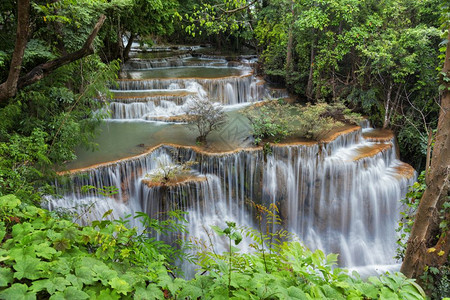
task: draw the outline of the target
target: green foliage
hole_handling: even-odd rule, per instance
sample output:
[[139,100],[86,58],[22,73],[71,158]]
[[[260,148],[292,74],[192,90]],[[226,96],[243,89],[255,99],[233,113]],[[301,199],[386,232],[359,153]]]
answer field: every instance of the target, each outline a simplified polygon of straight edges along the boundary
[[427,290],[432,299],[449,299],[445,297],[450,297],[450,268],[448,263],[438,268],[434,267],[426,267],[424,272],[420,279],[422,280],[424,288]]
[[[261,240],[254,254],[240,254],[238,249],[244,229],[229,221],[226,228],[215,228],[216,232],[227,237],[229,241],[230,251],[217,254],[209,249],[199,253],[201,269],[194,279],[187,281],[170,275],[173,262],[180,259],[181,250],[149,237],[149,233],[156,231],[164,235],[184,231],[183,215],[178,212],[171,212],[164,221],[153,220],[141,212],[135,217],[143,219],[144,232],[138,233],[135,228],[128,229],[124,221],[94,221],[91,226],[80,226],[64,219],[56,219],[47,211],[21,202],[15,195],[0,196],[0,299],[33,299],[37,298],[92,299],[151,298],[161,299],[198,298],[233,298],[258,299],[329,298],[338,299],[353,298],[424,299],[423,291],[419,286],[399,273],[369,278],[368,282],[362,281],[355,272],[351,277],[343,270],[334,267],[338,256],[333,254],[326,256],[319,250],[313,252],[297,242],[286,242],[278,241],[272,244],[263,244],[271,250],[264,252]],[[247,231],[246,237],[257,237],[261,235]],[[263,233],[263,240],[268,237]]]
[[304,107],[301,108],[300,113],[297,119],[299,123],[298,127],[297,134],[301,136],[310,139],[318,140],[324,136],[328,133],[334,128],[338,127],[343,124],[338,121],[336,121],[333,117],[329,116],[332,107],[324,103],[319,103],[315,105],[308,104]]
[[399,232],[400,236],[397,242],[398,245],[396,259],[403,260],[405,253],[407,244],[406,244],[413,225],[416,212],[423,194],[426,188],[425,179],[425,171],[422,171],[417,180],[409,189],[405,197],[401,200],[403,208],[401,215],[402,216],[398,224],[396,231]]
[[279,142],[291,134],[293,129],[291,125],[294,118],[289,110],[289,105],[280,103],[276,101],[271,101],[259,106],[256,105],[247,107],[244,113],[249,120],[253,130],[253,134],[255,138],[255,144],[258,145],[265,139],[270,139],[276,142]]
[[360,115],[351,111],[341,104],[332,104],[320,103],[313,105],[309,103],[305,106],[284,104],[276,101],[271,101],[261,105],[251,106],[245,110],[245,114],[250,121],[255,139],[255,143],[258,145],[264,140],[269,140],[277,143],[291,136],[316,140],[319,140],[332,130],[343,125],[343,122],[353,124],[359,124],[363,118]]
[[15,195],[0,196],[0,275],[0,299],[33,299],[37,298],[90,299],[133,297],[138,295],[145,298],[158,296],[163,299],[163,290],[174,284],[165,265],[174,258],[168,257],[176,252],[172,247],[148,237],[148,230],[174,230],[179,229],[170,225],[179,223],[180,214],[173,213],[167,221],[159,222],[142,215],[144,232],[138,234],[135,228],[129,230],[124,222],[104,220],[93,222],[92,226],[83,227],[63,219],[55,219],[46,211],[31,205],[23,204]]
[[[370,277],[367,282],[362,281],[356,273],[351,276],[344,270],[335,267],[338,256],[334,254],[326,255],[319,250],[311,251],[297,242],[283,242],[271,250],[270,254],[263,255],[261,251],[251,254],[237,254],[237,248],[231,253],[217,254],[212,249],[201,253],[201,271],[206,271],[208,275],[201,276],[197,274],[195,278],[181,287],[180,297],[229,299],[227,298],[264,299],[380,299],[425,299],[425,295],[422,289],[412,280],[406,278],[400,273],[384,275],[380,277]],[[221,233],[225,230],[217,230]]]
[[34,195],[37,200],[45,185],[45,181],[54,174],[54,166],[75,159],[74,150],[75,146],[82,145],[93,148],[90,138],[95,134],[95,129],[103,116],[94,111],[101,108],[110,93],[106,84],[115,79],[118,68],[118,63],[114,62],[109,65],[104,64],[94,55],[56,70],[53,76],[47,77],[26,90],[22,91],[4,107],[0,109],[0,176],[0,195],[16,193],[23,199],[30,199],[27,195]]

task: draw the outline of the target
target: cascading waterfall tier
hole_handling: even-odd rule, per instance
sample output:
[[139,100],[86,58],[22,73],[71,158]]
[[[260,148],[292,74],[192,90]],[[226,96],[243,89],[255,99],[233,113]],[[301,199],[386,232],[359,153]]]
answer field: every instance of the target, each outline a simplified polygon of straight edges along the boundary
[[[396,239],[395,227],[399,216],[399,202],[414,179],[415,173],[413,169],[397,159],[396,148],[392,136],[368,133],[359,127],[353,127],[333,136],[324,142],[273,145],[269,154],[260,148],[242,149],[225,153],[207,153],[198,148],[173,145],[161,145],[142,155],[73,172],[66,184],[57,184],[65,202],[79,203],[88,199],[98,199],[101,195],[95,190],[82,193],[81,188],[84,184],[99,187],[114,185],[119,189],[118,194],[107,203],[120,212],[124,205],[130,211],[144,211],[151,216],[155,216],[163,209],[179,208],[189,212],[190,230],[192,235],[202,237],[203,228],[212,225],[221,225],[228,220],[233,220],[240,225],[251,226],[253,213],[249,201],[266,205],[274,204],[278,206],[283,223],[283,227],[295,234],[311,248],[339,253],[339,265],[354,268],[368,268],[373,271],[377,266],[395,264],[393,257],[395,253]],[[158,163],[163,157],[166,165],[195,161],[192,172],[199,180],[193,180],[172,187],[150,186],[146,183],[149,174],[158,168]],[[51,209],[60,205],[57,199],[49,199]]]
[[126,63],[122,69],[121,74],[122,79],[117,82],[117,90],[112,90],[115,95],[109,106],[110,119],[119,120],[167,120],[171,117],[185,114],[187,102],[195,98],[206,98],[224,105],[233,105],[247,103],[269,99],[287,97],[288,95],[285,89],[271,89],[261,78],[254,76],[254,60],[228,61],[222,57],[206,56],[193,57],[189,54],[172,57],[148,60],[133,59]]

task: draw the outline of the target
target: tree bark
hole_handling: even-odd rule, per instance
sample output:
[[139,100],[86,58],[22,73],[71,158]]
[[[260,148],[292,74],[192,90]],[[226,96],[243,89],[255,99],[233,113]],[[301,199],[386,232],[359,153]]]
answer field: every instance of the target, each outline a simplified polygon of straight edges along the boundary
[[[16,45],[10,70],[14,69],[16,72],[11,77],[11,70],[7,81],[0,86],[0,103],[4,102],[8,99],[16,94],[18,89],[21,89],[36,82],[45,77],[58,68],[94,53],[93,43],[106,18],[106,15],[101,15],[87,39],[83,47],[79,50],[39,65],[35,67],[25,75],[19,78],[20,71],[20,67],[22,63],[24,51],[26,46],[26,36],[24,41],[23,32],[16,38]],[[26,22],[28,29],[29,15],[29,0],[19,1],[19,13],[18,30],[22,27],[23,22]],[[28,11],[20,13],[22,2],[28,2]],[[26,20],[21,20],[21,14],[23,19],[26,15]],[[19,57],[14,61],[14,55]],[[2,91],[5,89],[6,92]]]
[[289,86],[290,84],[290,80],[293,70],[293,58],[292,60],[293,52],[293,39],[294,41],[293,34],[293,30],[295,19],[294,3],[292,0],[291,5],[291,14],[292,18],[290,26],[289,26],[287,51],[286,62],[286,71],[285,69],[286,74],[285,79],[286,77],[286,82]]
[[23,58],[28,39],[30,17],[29,19],[30,7],[30,0],[18,0],[17,4],[18,8],[17,21],[17,26],[15,46],[10,66],[8,77],[6,81],[0,85],[0,103],[1,103],[14,96],[17,92],[17,83],[19,79]]
[[134,43],[135,37],[136,35],[133,33],[131,33],[126,46],[124,50],[124,55],[123,53],[124,58],[124,62],[127,62],[125,61],[129,60],[129,54],[132,47],[133,41]]
[[[426,266],[440,267],[447,262],[450,249],[449,232],[448,226],[439,229],[441,212],[444,203],[448,200],[450,189],[449,177],[450,167],[450,85],[443,80],[445,87],[441,101],[441,105],[435,144],[432,154],[431,164],[426,177],[426,181],[427,187],[421,199],[416,215],[414,224],[412,228],[406,251],[405,257],[401,270],[406,276],[419,279],[423,272]],[[448,78],[450,75],[450,47],[447,45],[446,55],[443,70]],[[448,221],[450,216],[449,212],[444,212],[444,218]],[[450,27],[448,30],[448,39],[450,39]]]
[[311,41],[310,58],[310,67],[307,85],[306,90],[306,97],[310,100],[314,99],[313,98],[313,78],[314,70],[315,50],[315,40],[314,33],[315,35],[315,30],[313,30],[312,33],[313,33],[313,37]]
[[391,104],[392,90],[393,86],[392,82],[391,82],[388,89],[386,98],[385,107],[385,112],[384,116],[383,129],[385,129],[389,126],[390,122],[389,112],[391,108]]
[[101,15],[99,19],[95,25],[92,32],[91,32],[82,48],[77,51],[39,65],[35,67],[29,72],[21,78],[18,84],[18,88],[20,89],[32,84],[41,79],[49,75],[50,73],[58,68],[94,53],[94,49],[93,44],[94,40],[102,26],[106,18],[106,15]]

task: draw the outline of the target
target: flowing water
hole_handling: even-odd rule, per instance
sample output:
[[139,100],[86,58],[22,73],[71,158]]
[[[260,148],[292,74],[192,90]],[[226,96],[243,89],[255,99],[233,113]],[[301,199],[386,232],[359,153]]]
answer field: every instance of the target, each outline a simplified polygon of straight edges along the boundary
[[[174,59],[164,58],[152,61],[135,60],[124,68],[127,79],[118,81],[119,90],[114,90],[116,97],[110,104],[111,117],[103,127],[103,133],[98,140],[100,151],[93,154],[80,152],[79,159],[69,168],[80,168],[99,163],[103,164],[78,170],[66,180],[57,183],[62,199],[51,198],[48,205],[51,209],[73,207],[82,214],[90,204],[94,207],[94,215],[84,214],[83,222],[101,217],[110,208],[114,208],[115,218],[140,210],[155,218],[165,211],[179,209],[186,211],[190,236],[209,241],[220,250],[226,250],[219,239],[208,234],[211,225],[224,226],[226,221],[235,221],[239,226],[255,227],[255,213],[249,202],[277,206],[283,222],[281,226],[295,234],[310,248],[339,254],[339,265],[369,273],[397,267],[394,259],[396,243],[395,227],[399,216],[400,200],[414,179],[414,170],[397,159],[395,140],[388,134],[374,134],[367,122],[341,132],[322,143],[295,143],[271,146],[270,153],[251,146],[249,124],[236,108],[277,94],[254,75],[247,62],[240,66],[230,66],[221,58],[194,59],[188,55]],[[206,151],[195,147],[195,134],[187,129],[185,124],[148,121],[152,118],[182,115],[192,97],[204,97],[224,104],[231,121],[223,130],[208,137],[212,145]],[[188,161],[196,162],[187,176],[175,184],[167,186],[149,184],[152,175]],[[109,198],[101,195],[98,190],[82,191],[84,185],[118,187],[118,194]],[[250,248],[245,240],[242,249]]]

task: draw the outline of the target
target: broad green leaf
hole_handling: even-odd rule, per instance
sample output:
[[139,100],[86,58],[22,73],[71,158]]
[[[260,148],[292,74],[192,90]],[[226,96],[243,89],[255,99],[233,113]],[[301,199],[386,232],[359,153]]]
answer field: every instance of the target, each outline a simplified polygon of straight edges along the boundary
[[300,289],[294,286],[290,286],[287,290],[289,299],[295,299],[308,300],[308,298],[306,294]]
[[1,267],[0,270],[0,287],[4,287],[9,285],[8,284],[13,282],[13,273],[11,269]]
[[23,259],[18,260],[16,264],[13,266],[16,271],[15,275],[14,273],[14,278],[21,280],[22,278],[26,278],[31,280],[35,280],[39,278],[40,276],[40,260],[36,258],[30,257],[26,257]]
[[113,270],[112,271],[109,267],[102,263],[103,264],[96,265],[92,267],[92,270],[105,286],[109,281],[116,277],[117,277],[117,272]]
[[399,299],[397,295],[391,289],[384,287],[382,287],[380,293],[380,300],[395,300]]
[[54,248],[49,246],[48,243],[42,243],[38,245],[35,245],[34,247],[36,255],[36,256],[45,258],[46,259],[50,259],[54,256],[53,255],[57,253],[57,252]]
[[48,299],[52,300],[84,300],[89,298],[88,294],[74,287],[69,287],[62,292],[58,292],[53,295]]
[[36,294],[31,292],[28,292],[28,286],[24,284],[14,283],[11,287],[0,292],[0,299],[9,300],[32,300],[36,299]]
[[117,291],[117,293],[126,295],[127,293],[131,291],[131,286],[124,280],[117,277],[111,279],[108,283],[113,289]]
[[98,280],[98,277],[97,277],[95,272],[93,271],[91,267],[86,266],[83,266],[75,268],[75,273],[78,279],[82,281],[84,284],[89,285]]
[[71,284],[73,286],[79,289],[82,289],[83,285],[83,281],[78,277],[73,274],[68,274],[67,273],[66,278]]
[[[150,284],[145,288],[141,287],[137,288],[135,293],[134,295],[134,299],[165,299],[164,294],[159,287],[154,284]],[[193,295],[188,295],[191,296]]]
[[32,233],[33,228],[31,224],[27,222],[23,223],[15,224],[12,228],[12,236],[15,238],[19,239],[19,237],[29,234],[31,231]]
[[0,208],[11,210],[17,207],[21,204],[21,201],[14,195],[7,195],[5,196],[1,196],[0,199]]
[[60,238],[62,239],[57,239],[53,241],[53,245],[56,250],[60,251],[64,251],[71,248],[71,244],[69,240],[65,238]]
[[[95,299],[98,300],[117,300],[121,299],[121,296],[115,291],[108,288],[104,289],[102,289],[99,294]],[[140,299],[144,299],[146,298],[142,298]]]

